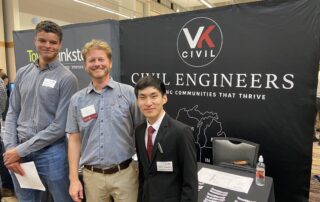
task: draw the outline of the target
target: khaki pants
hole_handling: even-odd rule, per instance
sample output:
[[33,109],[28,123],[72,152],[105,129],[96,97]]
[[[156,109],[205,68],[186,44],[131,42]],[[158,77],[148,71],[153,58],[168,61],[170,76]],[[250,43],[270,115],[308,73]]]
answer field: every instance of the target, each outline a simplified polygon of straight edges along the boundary
[[135,166],[131,163],[128,168],[119,171],[113,174],[105,174],[94,172],[90,170],[83,168],[83,177],[85,190],[86,198],[88,202],[110,202],[110,196],[112,196],[115,202],[137,202],[138,184],[138,174]]

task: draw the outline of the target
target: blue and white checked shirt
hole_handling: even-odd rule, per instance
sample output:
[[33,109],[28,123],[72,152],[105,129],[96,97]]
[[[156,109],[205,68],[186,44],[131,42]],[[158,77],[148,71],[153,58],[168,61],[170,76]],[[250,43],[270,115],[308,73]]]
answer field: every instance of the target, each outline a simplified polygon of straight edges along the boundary
[[[97,92],[91,83],[85,88],[76,93],[71,99],[68,114],[66,130],[67,133],[80,133],[81,142],[80,167],[84,165],[95,165],[105,167],[120,163],[132,157],[135,152],[134,139],[134,128],[145,119],[137,106],[133,87],[128,85],[116,82],[111,78],[108,84],[101,93]],[[89,119],[83,118],[80,110],[93,105],[96,113],[95,117],[88,120]]]

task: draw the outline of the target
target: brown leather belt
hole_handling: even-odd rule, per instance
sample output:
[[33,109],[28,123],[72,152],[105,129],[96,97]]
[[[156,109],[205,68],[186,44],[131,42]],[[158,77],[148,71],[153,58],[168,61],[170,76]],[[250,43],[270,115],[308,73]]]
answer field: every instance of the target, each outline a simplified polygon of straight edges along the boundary
[[128,168],[132,160],[133,159],[128,159],[128,160],[121,162],[121,163],[110,168],[104,169],[100,168],[90,165],[84,165],[84,169],[85,168],[92,171],[93,172],[95,172],[105,174],[113,174],[121,170]]

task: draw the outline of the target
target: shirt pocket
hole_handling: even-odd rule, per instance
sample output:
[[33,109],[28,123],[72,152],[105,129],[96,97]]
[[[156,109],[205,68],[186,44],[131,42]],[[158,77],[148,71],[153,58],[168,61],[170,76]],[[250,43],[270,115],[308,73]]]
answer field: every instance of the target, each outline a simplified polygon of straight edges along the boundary
[[115,121],[123,121],[127,120],[130,116],[130,107],[128,102],[124,96],[122,95],[118,95],[116,99],[115,98],[109,106],[109,108],[112,112],[112,120]]
[[39,89],[38,96],[40,99],[41,104],[42,104],[45,106],[50,106],[49,109],[51,109],[55,111],[59,103],[60,96],[59,93],[59,89],[57,88],[53,88],[45,86],[40,86]]
[[81,109],[85,108],[91,105],[86,105],[78,108],[77,113],[77,121],[79,124],[79,129],[81,133],[90,133],[93,128],[93,127],[98,119],[99,119],[99,114],[97,112],[97,108],[94,104],[93,106],[95,109],[95,114],[90,114],[86,117],[83,117],[81,111]]

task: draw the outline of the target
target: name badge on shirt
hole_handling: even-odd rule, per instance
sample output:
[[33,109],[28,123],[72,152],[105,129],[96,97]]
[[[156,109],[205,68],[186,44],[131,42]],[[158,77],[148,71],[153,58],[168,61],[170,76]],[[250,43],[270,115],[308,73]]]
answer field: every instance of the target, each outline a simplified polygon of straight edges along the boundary
[[162,162],[158,161],[156,162],[157,166],[157,171],[164,172],[173,172],[173,168],[172,161],[164,161]]
[[42,86],[53,88],[54,88],[55,85],[57,81],[55,80],[50,79],[46,78],[45,78],[42,84]]
[[81,109],[80,109],[82,117],[84,122],[87,122],[93,119],[96,119],[98,115],[97,114],[95,110],[94,105],[90,105],[90,106],[85,107]]

